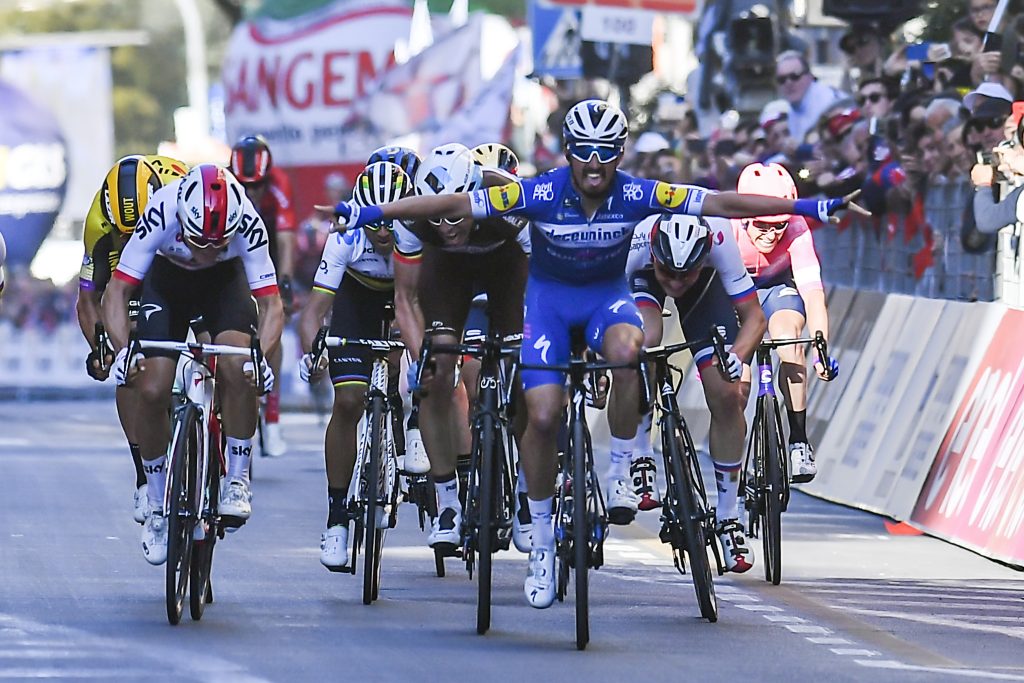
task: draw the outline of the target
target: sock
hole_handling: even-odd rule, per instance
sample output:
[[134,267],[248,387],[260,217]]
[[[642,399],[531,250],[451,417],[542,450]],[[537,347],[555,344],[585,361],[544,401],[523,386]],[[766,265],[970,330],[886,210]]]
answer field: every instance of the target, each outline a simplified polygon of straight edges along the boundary
[[443,480],[435,478],[435,486],[438,502],[438,511],[448,508],[459,510],[461,506],[458,494],[458,478],[454,472],[451,475]]
[[552,496],[540,501],[528,499],[528,503],[532,521],[532,544],[534,548],[542,548],[553,549],[555,544],[554,539],[554,532],[552,522]]
[[228,470],[228,475],[229,479],[242,479],[248,482],[252,453],[252,438],[244,439],[240,439],[232,437],[226,437],[227,451],[229,455]]
[[407,423],[407,429],[411,430],[414,429],[419,429],[418,416],[419,418],[419,400],[414,398],[412,402],[412,405]]
[[275,384],[275,389],[266,395],[266,403],[265,416],[267,424],[275,424],[279,422],[280,412],[280,397],[279,390]]
[[328,487],[328,495],[329,511],[327,525],[328,528],[341,524],[347,524],[349,520],[349,516],[346,501],[347,489]]
[[633,457],[634,461],[639,458],[646,457],[653,457],[654,453],[653,448],[652,439],[653,408],[642,415],[641,420],[633,446],[634,450]]
[[151,509],[158,510],[163,509],[166,481],[166,455],[162,455],[155,459],[147,461],[143,461],[143,466],[148,486],[148,498]]
[[612,477],[621,478],[629,476],[629,467],[631,463],[633,451],[633,444],[635,440],[635,436],[627,439],[621,439],[611,435],[610,440],[610,462],[607,477]]
[[139,444],[135,443],[128,443],[134,465],[136,477],[136,489],[147,483],[147,477],[143,465]]
[[527,493],[528,491],[527,483],[524,468],[520,465],[517,477],[517,493]]
[[801,411],[788,411],[788,420],[790,428],[789,443],[808,443],[806,432],[806,410]]
[[716,516],[718,521],[729,519],[738,519],[739,515],[738,504],[738,496],[740,464],[723,464],[715,462],[714,466],[718,497],[716,509]]

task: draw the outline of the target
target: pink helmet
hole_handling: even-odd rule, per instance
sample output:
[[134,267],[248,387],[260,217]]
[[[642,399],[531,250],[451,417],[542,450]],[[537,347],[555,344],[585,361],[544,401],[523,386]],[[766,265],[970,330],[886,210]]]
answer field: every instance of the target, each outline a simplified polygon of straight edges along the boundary
[[[766,164],[754,163],[745,167],[740,174],[737,184],[738,193],[763,195],[793,200],[798,199],[797,188],[791,175],[783,166],[777,163]],[[772,223],[776,223],[790,220],[792,216],[788,214],[769,216],[758,216],[755,220]]]

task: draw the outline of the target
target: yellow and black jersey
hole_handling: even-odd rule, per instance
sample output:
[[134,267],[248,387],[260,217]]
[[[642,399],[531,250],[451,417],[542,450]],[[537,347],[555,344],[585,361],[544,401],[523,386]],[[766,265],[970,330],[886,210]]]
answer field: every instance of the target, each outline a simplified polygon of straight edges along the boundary
[[[130,235],[123,235],[105,218],[103,208],[103,187],[95,196],[86,218],[84,229],[84,238],[85,252],[80,273],[80,289],[103,291],[119,261],[121,252]],[[145,160],[158,174],[161,184],[165,186],[185,176],[190,169],[187,165],[175,159],[158,155],[145,155]],[[141,215],[144,206],[140,206],[138,211]]]

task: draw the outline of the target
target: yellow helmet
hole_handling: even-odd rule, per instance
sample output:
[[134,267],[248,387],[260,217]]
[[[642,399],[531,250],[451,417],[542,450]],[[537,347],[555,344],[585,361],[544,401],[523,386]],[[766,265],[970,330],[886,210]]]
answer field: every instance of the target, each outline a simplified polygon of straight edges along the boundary
[[483,167],[497,168],[513,175],[518,175],[519,160],[515,153],[505,145],[498,143],[486,143],[476,146],[471,150],[475,162]]
[[101,190],[102,196],[101,209],[104,219],[123,234],[132,234],[149,200],[154,192],[161,188],[163,184],[156,170],[140,155],[130,155],[118,160],[107,174]]

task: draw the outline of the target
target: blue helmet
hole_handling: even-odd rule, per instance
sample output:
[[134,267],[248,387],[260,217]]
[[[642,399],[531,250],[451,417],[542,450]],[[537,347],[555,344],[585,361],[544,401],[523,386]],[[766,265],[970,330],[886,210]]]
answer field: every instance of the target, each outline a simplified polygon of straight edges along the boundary
[[399,146],[383,146],[374,151],[370,156],[367,162],[367,166],[379,162],[390,162],[399,166],[410,178],[414,178],[421,162],[419,156],[411,149]]

